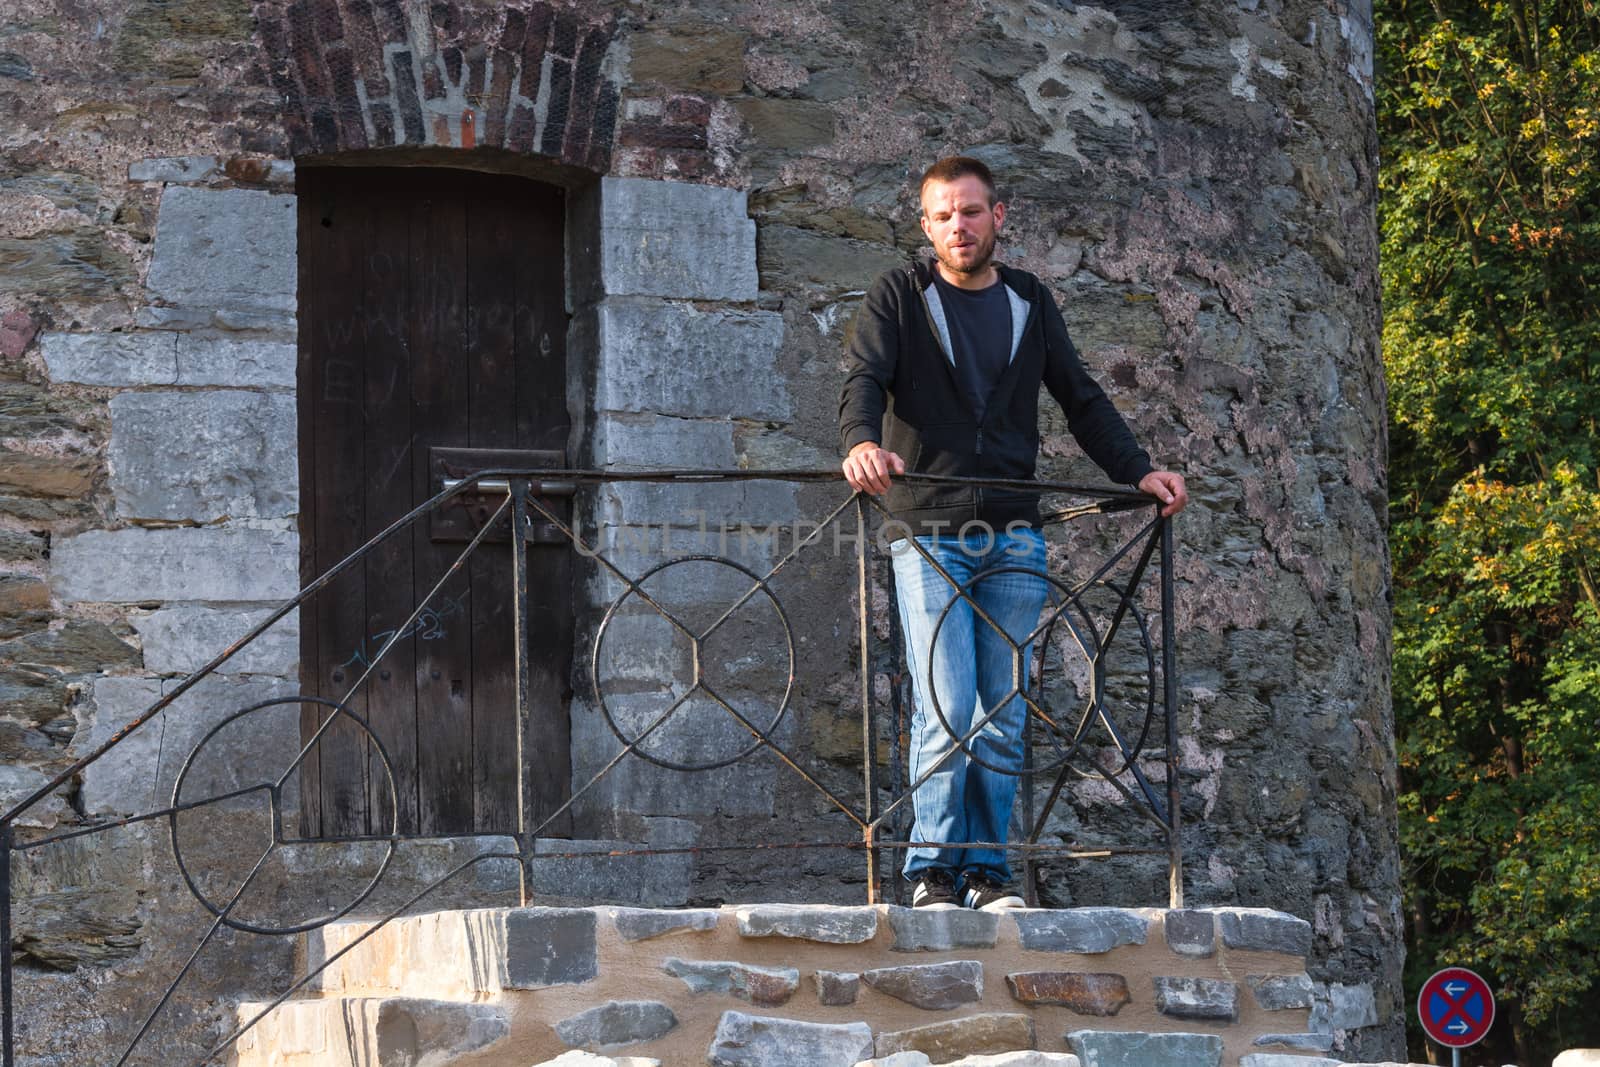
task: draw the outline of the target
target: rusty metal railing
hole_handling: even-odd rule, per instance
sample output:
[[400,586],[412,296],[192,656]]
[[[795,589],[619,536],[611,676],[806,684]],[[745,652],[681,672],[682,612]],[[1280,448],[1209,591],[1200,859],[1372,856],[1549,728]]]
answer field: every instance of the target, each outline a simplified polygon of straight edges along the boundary
[[[1027,688],[1019,839],[1000,842],[923,842],[902,839],[904,818],[914,793],[944,761],[905,781],[902,733],[908,703],[895,612],[876,619],[873,594],[888,511],[876,498],[858,493],[843,496],[818,522],[795,525],[794,544],[762,570],[717,553],[679,553],[642,573],[631,573],[551,502],[585,488],[642,481],[695,488],[718,483],[776,481],[827,489],[841,480],[837,471],[605,471],[498,469],[454,480],[323,574],[99,744],[0,817],[0,999],[5,1067],[16,1064],[12,861],[19,856],[138,823],[166,820],[174,864],[210,919],[187,958],[153,1003],[116,1063],[127,1064],[221,931],[281,937],[308,932],[353,913],[382,882],[401,841],[442,836],[400,831],[392,763],[382,737],[348,706],[395,647],[412,638],[448,583],[484,545],[491,531],[509,519],[517,749],[516,826],[460,836],[514,837],[516,849],[476,853],[378,917],[370,928],[304,974],[195,1061],[213,1063],[248,1029],[380,928],[422,904],[443,886],[480,863],[516,861],[524,904],[533,898],[534,867],[551,861],[596,858],[596,852],[540,850],[538,843],[625,760],[641,760],[692,774],[770,755],[814,790],[854,828],[849,839],[704,843],[690,847],[616,850],[610,856],[840,850],[862,854],[864,899],[875,904],[884,897],[883,854],[929,845],[1004,849],[1021,857],[1027,902],[1036,907],[1040,856],[1095,858],[1122,854],[1162,856],[1167,864],[1168,905],[1183,906],[1183,865],[1178,755],[1173,528],[1152,497],[1130,490],[1059,483],[926,478],[931,483],[1041,492],[1073,502],[1045,515],[1046,524],[1079,523],[1127,512],[1134,530],[1104,530],[1105,553],[1079,580],[1041,572],[1050,594],[1037,628],[1011,646],[1034,657]],[[180,698],[389,542],[442,509],[457,505],[465,493],[499,499],[492,512],[402,623],[367,657],[343,699],[306,694],[257,702],[220,720],[188,752],[167,806],[42,834],[24,830],[18,820],[127,741]],[[552,811],[536,816],[525,748],[531,741],[529,552],[536,522],[547,545],[551,531],[623,590],[602,613],[586,666],[594,696],[620,748]],[[382,859],[352,900],[302,922],[269,924],[242,917],[237,910],[274,850],[306,842],[290,830],[296,782],[305,762],[337,724],[363,733],[388,784],[387,827],[366,834],[316,839],[383,847]],[[778,737],[795,688],[796,635],[773,582],[805,552],[827,542],[850,545],[854,573],[838,583],[855,598],[853,653],[863,740],[860,795],[823,781],[816,762]],[[645,722],[612,713],[599,661],[609,628],[624,609],[660,617],[693,651],[690,687]],[[712,686],[701,666],[703,648],[721,626],[757,597],[766,602],[779,624],[787,681],[777,702],[758,718]],[[234,786],[199,797],[184,795],[198,756],[231,724],[290,705],[326,709],[287,767],[241,778]],[[270,818],[265,849],[231,893],[219,893],[186,862],[178,818],[202,810],[228,811],[244,802],[265,806]],[[1163,843],[1083,846],[1044,840],[1057,804],[1074,776],[1103,783],[1155,828]],[[716,569],[746,588],[706,626],[689,625],[648,585],[668,569],[689,564]],[[692,697],[709,701],[738,724],[739,747],[686,760],[651,745]],[[1057,647],[1081,655],[1075,708],[1055,707],[1067,669],[1048,666]],[[998,709],[989,708],[960,734],[938,713],[955,744],[945,759],[977,759],[969,746]],[[959,584],[919,545],[915,548],[951,585],[951,605],[965,599],[985,619],[971,592],[987,571]],[[1152,782],[1145,765],[1156,761],[1155,737],[1165,781]],[[889,781],[881,781],[879,746],[887,739]],[[1110,661],[1118,635],[1133,633],[1122,649],[1115,670]],[[1134,706],[1131,716],[1113,714],[1113,702]],[[886,672],[892,680],[886,696],[874,684]],[[902,882],[891,877],[891,895],[899,898]],[[1042,805],[1034,793],[1049,782]]]

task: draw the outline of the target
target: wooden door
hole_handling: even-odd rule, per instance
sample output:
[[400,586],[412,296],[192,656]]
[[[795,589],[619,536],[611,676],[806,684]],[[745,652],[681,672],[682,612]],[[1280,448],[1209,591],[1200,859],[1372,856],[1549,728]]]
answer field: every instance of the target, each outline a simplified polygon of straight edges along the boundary
[[[528,179],[444,169],[303,167],[299,172],[299,431],[302,579],[312,580],[439,489],[431,448],[566,449],[563,192]],[[426,518],[390,540],[316,597],[301,618],[302,685],[306,692],[339,701],[370,664],[373,673],[347,705],[381,741],[391,763],[400,832],[431,834],[515,830],[516,713],[509,546],[484,543],[410,627],[405,621],[466,545],[435,537]],[[534,693],[529,761],[545,816],[565,799],[569,786],[570,551],[560,544],[530,548]],[[393,813],[381,760],[359,727],[335,724],[307,757],[301,776],[303,831],[321,837],[386,833]],[[312,737],[325,712],[307,705],[301,737]],[[379,662],[377,652],[397,629],[402,637]]]

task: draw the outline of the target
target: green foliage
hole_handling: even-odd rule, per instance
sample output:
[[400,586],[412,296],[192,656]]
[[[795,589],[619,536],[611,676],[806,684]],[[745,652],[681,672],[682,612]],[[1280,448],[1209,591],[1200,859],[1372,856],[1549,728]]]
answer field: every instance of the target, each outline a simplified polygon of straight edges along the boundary
[[1600,487],[1600,318],[1600,8],[1592,1],[1482,3],[1379,0],[1378,22],[1381,256],[1385,309],[1383,348],[1390,389],[1392,553],[1395,573],[1395,701],[1402,774],[1401,816],[1413,982],[1444,961],[1481,967],[1511,1008],[1520,1058],[1554,1046],[1597,1023],[1578,1008],[1600,1001]]

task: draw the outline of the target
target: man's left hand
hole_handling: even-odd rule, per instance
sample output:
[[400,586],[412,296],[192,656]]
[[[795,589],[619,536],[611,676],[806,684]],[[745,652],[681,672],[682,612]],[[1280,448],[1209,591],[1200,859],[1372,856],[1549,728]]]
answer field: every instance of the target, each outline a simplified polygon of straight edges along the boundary
[[1184,478],[1177,473],[1157,470],[1145,475],[1138,484],[1138,489],[1159,499],[1164,505],[1161,511],[1162,517],[1169,517],[1181,511],[1188,502],[1188,494]]

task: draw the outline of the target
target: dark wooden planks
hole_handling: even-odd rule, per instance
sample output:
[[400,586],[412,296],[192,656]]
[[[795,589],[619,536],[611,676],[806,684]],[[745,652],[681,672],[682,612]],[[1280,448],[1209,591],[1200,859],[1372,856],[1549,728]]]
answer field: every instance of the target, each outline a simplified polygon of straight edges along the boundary
[[[365,273],[366,368],[364,393],[366,537],[374,536],[414,507],[412,476],[412,376],[408,310],[410,303],[409,206],[413,190],[403,173],[363,182],[368,225],[363,246]],[[369,753],[368,782],[372,832],[386,834],[392,825],[413,829],[417,824],[416,652],[419,635],[432,632],[432,616],[423,615],[383,658],[368,683],[368,721],[389,759],[399,820],[390,800],[390,781],[375,745]],[[390,634],[404,626],[415,605],[412,538],[398,535],[379,545],[365,563],[367,632],[374,657]]]
[[[475,193],[467,203],[467,319],[468,437],[475,448],[515,443],[517,362],[513,333],[516,303],[515,246],[509,221],[519,214],[514,194],[526,185],[514,179],[474,175]],[[474,828],[483,831],[516,828],[516,691],[511,571],[506,547],[496,545],[480,551],[472,561],[473,751]]]
[[[554,192],[552,210],[520,212],[513,216],[517,302],[515,338],[517,366],[517,445],[522,448],[565,450],[569,427],[565,390],[567,318],[564,300],[564,206]],[[573,552],[568,544],[557,543],[530,548],[529,589],[530,615],[529,640],[532,697],[526,754],[534,804],[534,825],[543,821],[571,796],[570,733],[571,664],[573,643],[572,572]],[[546,829],[546,836],[571,836],[571,817],[562,817]],[[562,501],[551,499],[546,505],[561,506]]]
[[[465,195],[446,173],[422,172],[410,211],[410,278],[413,424],[418,439],[412,453],[413,495],[420,502],[434,491],[430,478],[426,445],[467,446],[468,359],[466,328],[468,263]],[[465,568],[443,588],[437,607],[450,613],[432,639],[418,642],[416,654],[416,726],[419,832],[459,833],[473,830],[471,755],[473,691],[470,614],[477,608]],[[459,554],[464,546],[431,542],[425,522],[414,527],[414,597],[424,597]]]
[[[362,462],[366,434],[362,414],[365,369],[364,272],[360,246],[365,236],[365,217],[342,174],[326,173],[312,179],[310,231],[316,288],[305,295],[313,314],[302,330],[311,347],[310,359],[319,366],[317,389],[309,403],[315,464],[311,500],[315,571],[320,574],[364,543],[366,497]],[[318,657],[316,693],[340,701],[359,676],[367,651],[365,580],[358,568],[342,576],[312,600]],[[333,836],[367,833],[366,736],[346,718],[326,729],[314,751],[318,766],[321,834]],[[346,705],[355,716],[365,717],[366,692],[356,691]]]

